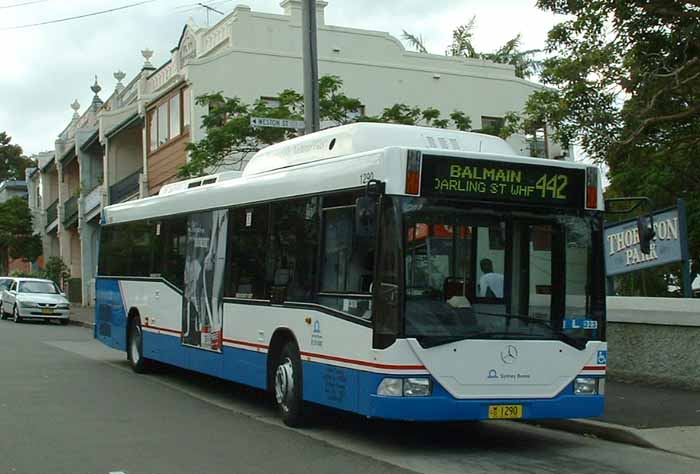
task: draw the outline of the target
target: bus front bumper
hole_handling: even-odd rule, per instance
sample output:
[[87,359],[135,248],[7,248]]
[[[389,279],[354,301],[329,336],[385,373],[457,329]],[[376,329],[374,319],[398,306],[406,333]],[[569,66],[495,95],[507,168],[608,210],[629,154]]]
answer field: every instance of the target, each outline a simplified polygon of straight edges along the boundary
[[456,399],[435,383],[432,395],[424,397],[390,397],[373,394],[369,396],[366,412],[366,416],[387,419],[421,421],[478,420],[489,420],[489,407],[496,405],[522,405],[522,415],[519,419],[529,420],[544,419],[584,418],[603,416],[605,397],[601,395],[574,395],[572,383],[568,386],[554,398],[544,399]]

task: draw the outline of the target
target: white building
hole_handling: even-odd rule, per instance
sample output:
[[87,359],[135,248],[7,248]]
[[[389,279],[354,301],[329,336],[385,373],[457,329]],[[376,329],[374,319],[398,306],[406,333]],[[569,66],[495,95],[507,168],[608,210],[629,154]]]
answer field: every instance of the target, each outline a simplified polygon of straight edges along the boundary
[[[260,98],[273,103],[284,88],[303,92],[301,14],[301,0],[282,0],[280,14],[255,12],[241,4],[209,29],[188,22],[166,61],[156,68],[151,64],[152,50],[141,51],[145,61],[142,69],[127,85],[123,85],[124,74],[117,70],[115,91],[103,104],[92,104],[89,115],[74,120],[61,135],[56,148],[55,159],[40,167],[40,173],[52,174],[46,181],[43,207],[54,221],[45,223],[45,230],[56,237],[46,239],[51,249],[58,248],[74,274],[82,277],[83,303],[92,302],[100,208],[105,205],[156,194],[163,185],[177,180],[177,170],[187,162],[187,144],[205,137],[201,118],[208,111],[195,104],[195,97],[220,90],[227,97],[238,97],[250,105]],[[329,4],[317,0],[319,75],[336,75],[342,79],[344,93],[361,101],[363,105],[357,114],[380,115],[384,109],[398,103],[424,108],[435,107],[446,117],[456,109],[471,117],[474,130],[497,123],[508,112],[522,110],[529,95],[542,86],[516,77],[512,66],[483,61],[407,51],[399,40],[385,32],[357,29],[325,24],[325,8],[333,8],[334,0]],[[531,155],[531,145],[521,136],[513,136],[508,141],[524,155]],[[547,158],[561,158],[565,155],[556,143],[535,144],[547,150]],[[73,241],[79,235],[80,247]],[[77,218],[73,213],[78,204]]]

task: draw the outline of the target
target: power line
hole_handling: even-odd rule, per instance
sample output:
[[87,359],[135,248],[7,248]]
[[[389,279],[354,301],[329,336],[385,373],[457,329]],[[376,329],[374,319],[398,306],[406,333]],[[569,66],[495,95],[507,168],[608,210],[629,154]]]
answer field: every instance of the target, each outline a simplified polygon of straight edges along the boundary
[[49,0],[35,0],[33,1],[29,1],[21,3],[12,4],[8,5],[0,6],[0,9],[6,9],[24,6],[47,2]]
[[158,0],[147,0],[118,7],[81,15],[36,23],[0,28],[0,31],[21,29],[57,23],[78,19],[99,15],[126,9],[150,3]]

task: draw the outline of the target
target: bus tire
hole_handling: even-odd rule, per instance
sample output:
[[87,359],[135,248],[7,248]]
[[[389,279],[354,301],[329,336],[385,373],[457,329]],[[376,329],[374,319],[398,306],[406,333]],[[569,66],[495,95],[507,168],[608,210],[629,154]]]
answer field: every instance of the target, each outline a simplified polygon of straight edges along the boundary
[[127,343],[127,358],[133,371],[140,374],[148,373],[152,367],[151,361],[143,356],[143,334],[138,316],[131,319],[129,325]]
[[275,364],[275,368],[273,380],[273,394],[278,410],[283,421],[287,426],[294,427],[299,427],[303,425],[305,420],[302,386],[302,366],[298,347],[295,342],[291,340],[285,343]]

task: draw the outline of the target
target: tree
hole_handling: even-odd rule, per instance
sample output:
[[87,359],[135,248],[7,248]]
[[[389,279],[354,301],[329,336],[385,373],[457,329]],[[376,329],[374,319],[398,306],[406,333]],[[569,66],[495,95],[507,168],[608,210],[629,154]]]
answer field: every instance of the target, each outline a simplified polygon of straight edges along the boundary
[[608,165],[610,182],[608,195],[648,195],[654,200],[656,207],[672,205],[679,196],[688,202],[691,255],[696,262],[700,256],[700,167],[696,164],[700,145],[700,2],[696,0],[681,2],[643,0],[580,2],[557,0],[538,0],[538,7],[568,17],[549,32],[546,51],[550,55],[544,62],[542,81],[553,88],[535,92],[525,107],[529,117],[554,126],[556,139],[565,145],[578,142],[590,158]]
[[[538,73],[541,68],[541,62],[534,57],[541,51],[537,49],[520,51],[521,35],[517,35],[493,53],[477,52],[473,44],[476,15],[472,17],[467,23],[459,26],[453,30],[452,43],[445,49],[445,55],[490,61],[514,66],[516,76],[522,78],[528,78]],[[424,43],[422,35],[415,35],[403,30],[402,38],[412,47],[421,53],[429,53]]]
[[61,287],[66,280],[70,277],[70,273],[68,267],[60,257],[56,256],[52,256],[47,261],[44,270],[44,277],[53,281]]
[[39,235],[33,234],[32,216],[26,201],[19,197],[14,197],[0,204],[0,240],[0,269],[3,274],[7,273],[10,258],[21,258],[30,261],[35,261],[42,252],[41,240]]
[[[192,177],[214,172],[221,167],[240,164],[252,153],[256,152],[265,146],[297,136],[297,131],[292,129],[253,127],[251,123],[251,117],[278,118],[296,120],[303,120],[304,106],[303,95],[287,88],[278,95],[278,103],[273,106],[260,99],[250,106],[236,97],[227,99],[221,92],[196,97],[197,104],[208,108],[208,114],[203,117],[203,127],[207,132],[207,136],[198,142],[187,144],[191,160],[177,172],[182,177]],[[398,103],[384,109],[380,116],[358,116],[358,111],[363,110],[360,99],[348,97],[342,90],[343,81],[338,76],[324,76],[319,79],[319,99],[320,117],[323,123],[333,126],[351,123],[357,121],[391,123],[414,125],[420,124],[440,128],[448,127],[451,120],[440,117],[440,111],[432,107],[422,108]],[[455,111],[450,115],[456,129],[469,130],[472,121],[461,111]]]
[[33,162],[27,158],[23,156],[22,148],[18,145],[11,144],[11,137],[5,132],[0,132],[0,182],[7,180],[23,180],[25,176],[25,169],[29,167],[33,166]]

